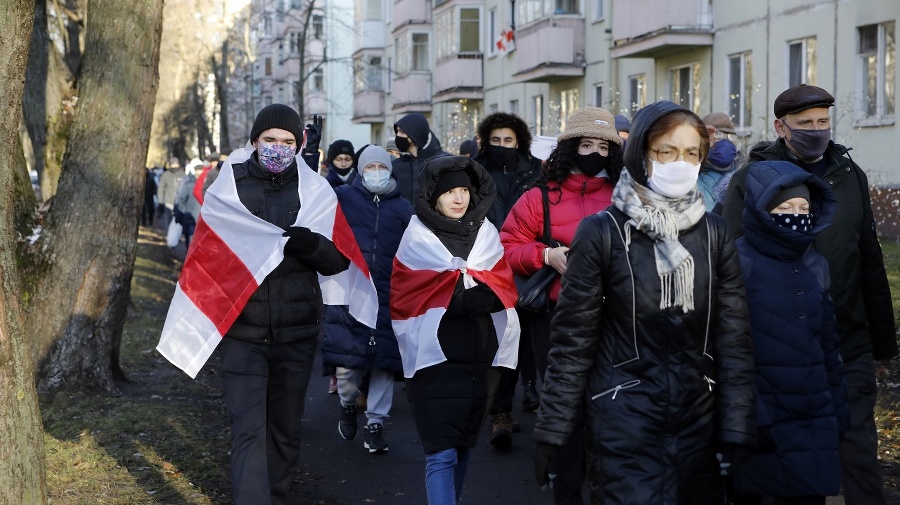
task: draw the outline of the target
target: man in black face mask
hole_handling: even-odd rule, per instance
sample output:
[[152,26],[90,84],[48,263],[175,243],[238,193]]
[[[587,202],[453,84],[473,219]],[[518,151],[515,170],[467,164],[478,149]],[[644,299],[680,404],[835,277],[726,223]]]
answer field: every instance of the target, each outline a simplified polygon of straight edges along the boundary
[[402,196],[412,203],[417,192],[418,175],[428,160],[439,157],[450,156],[450,154],[442,150],[441,143],[431,130],[427,119],[421,113],[410,113],[397,121],[394,125],[396,147],[402,153],[407,153],[392,161],[392,175],[396,180]]
[[[867,177],[848,155],[849,148],[831,142],[829,108],[834,105],[834,97],[822,88],[802,84],[786,90],[774,102],[774,126],[779,139],[773,143],[761,143],[751,151],[748,163],[761,160],[788,160],[821,178],[832,188],[837,205],[832,225],[816,237],[814,248],[827,259],[830,268],[831,286],[851,413],[851,426],[841,439],[840,448],[843,494],[847,504],[886,504],[877,452],[878,441],[873,412],[876,399],[874,360],[888,360],[898,355],[891,296],[872,211]],[[732,178],[722,212],[733,234],[742,236],[742,215],[748,167],[744,165]]]
[[[526,123],[516,115],[502,112],[496,112],[485,117],[478,126],[477,132],[480,142],[475,161],[486,169],[492,178],[497,190],[496,197],[487,215],[488,220],[499,230],[513,206],[526,189],[541,175],[541,160],[532,156],[530,150],[532,137]],[[515,429],[515,423],[511,415],[515,387],[520,371],[525,394],[522,405],[524,411],[536,410],[539,399],[536,390],[536,373],[527,319],[521,314],[522,331],[519,350],[519,367],[515,370],[500,368],[495,369],[501,375],[493,406],[490,412],[492,419],[492,444],[499,449],[507,449],[512,442],[511,434]]]

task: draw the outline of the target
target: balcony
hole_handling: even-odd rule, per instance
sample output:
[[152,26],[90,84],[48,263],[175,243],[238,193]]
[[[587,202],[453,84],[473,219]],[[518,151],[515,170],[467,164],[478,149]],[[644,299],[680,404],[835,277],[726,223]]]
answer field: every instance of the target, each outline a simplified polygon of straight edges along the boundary
[[399,0],[394,3],[392,15],[392,30],[396,30],[410,24],[422,24],[431,22],[431,16],[432,4],[430,1],[416,0]]
[[423,112],[430,112],[432,101],[432,78],[430,72],[412,72],[395,78],[392,83],[392,93],[393,104],[392,111],[396,113]]
[[517,71],[513,75],[519,82],[549,82],[576,77],[584,76],[585,60],[585,20],[581,17],[555,17],[551,16],[542,18],[517,30],[516,37],[516,53]]
[[365,49],[378,48],[383,48],[385,40],[385,23],[382,19],[375,21],[365,21],[361,23],[361,29],[353,30],[353,52]]
[[433,99],[438,102],[453,101],[461,99],[474,99],[479,100],[483,98],[483,87],[482,54],[458,54],[440,60],[436,63],[433,75],[434,83]]
[[384,91],[361,91],[354,93],[353,104],[353,116],[352,121],[355,123],[380,123],[384,121]]
[[613,0],[612,19],[612,33],[615,44],[611,51],[612,58],[658,58],[677,51],[693,47],[711,47],[713,43],[712,11],[709,3],[696,0],[672,0],[665,2],[654,0]]

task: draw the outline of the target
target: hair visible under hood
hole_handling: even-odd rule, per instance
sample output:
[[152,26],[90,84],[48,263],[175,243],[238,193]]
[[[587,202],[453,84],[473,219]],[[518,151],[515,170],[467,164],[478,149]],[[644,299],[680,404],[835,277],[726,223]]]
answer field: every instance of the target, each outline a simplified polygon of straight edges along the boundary
[[[457,156],[446,156],[431,160],[424,165],[418,180],[418,192],[413,203],[416,214],[420,221],[435,234],[454,256],[467,259],[479,230],[496,196],[496,190],[493,180],[483,167],[469,158]],[[469,208],[462,219],[456,220],[442,215],[431,206],[431,197],[443,171],[465,170],[472,183]]]
[[517,115],[503,112],[496,112],[485,117],[478,126],[477,131],[477,135],[480,140],[478,154],[479,157],[486,156],[488,146],[490,145],[490,134],[493,130],[505,128],[509,128],[516,134],[517,146],[516,150],[527,159],[532,159],[530,151],[532,140],[532,136],[525,121]]
[[[672,112],[681,111],[694,118],[699,125],[706,131],[701,118],[692,112],[669,100],[662,100],[653,103],[639,110],[635,115],[632,121],[630,134],[625,147],[624,158],[624,165],[632,179],[643,186],[647,186],[647,178],[645,164],[645,153],[648,148],[648,133],[657,121]],[[706,146],[703,151],[702,163],[708,151],[708,137],[705,133],[701,138],[701,146]]]
[[[763,161],[752,163],[748,168],[742,220],[744,229],[744,237],[763,253],[776,258],[792,258],[802,254],[813,241],[817,235],[832,223],[837,203],[830,187],[819,178],[788,161]],[[810,213],[814,215],[813,228],[806,234],[777,225],[766,207],[776,194],[784,189],[800,184],[806,185],[810,194]]]

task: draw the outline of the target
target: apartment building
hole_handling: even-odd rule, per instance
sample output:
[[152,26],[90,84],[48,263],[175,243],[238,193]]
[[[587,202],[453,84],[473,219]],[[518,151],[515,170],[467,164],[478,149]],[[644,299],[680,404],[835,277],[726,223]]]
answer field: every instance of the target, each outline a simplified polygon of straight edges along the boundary
[[355,43],[356,78],[353,121],[369,125],[373,140],[383,143],[393,134],[391,126],[398,117],[412,111],[424,113],[449,151],[456,150],[459,141],[473,134],[478,118],[495,111],[515,112],[524,118],[538,135],[556,136],[565,126],[565,118],[577,107],[594,104],[631,117],[636,110],[658,99],[670,99],[702,115],[717,111],[729,113],[739,130],[738,146],[745,150],[761,139],[774,139],[772,103],[781,90],[802,82],[827,88],[838,100],[833,112],[835,141],[855,147],[851,155],[869,174],[874,185],[900,187],[900,173],[887,146],[900,144],[900,128],[895,124],[897,91],[896,38],[900,7],[896,0],[789,0],[757,2],[730,0],[357,0]]
[[305,122],[317,114],[324,117],[321,147],[323,152],[334,139],[347,139],[359,146],[369,143],[369,128],[353,123],[353,67],[351,55],[355,29],[351,21],[354,8],[354,0],[252,0],[242,15],[247,25],[243,38],[238,37],[234,58],[235,70],[229,78],[229,129],[233,147],[243,145],[257,112],[271,103],[286,103],[299,111]]

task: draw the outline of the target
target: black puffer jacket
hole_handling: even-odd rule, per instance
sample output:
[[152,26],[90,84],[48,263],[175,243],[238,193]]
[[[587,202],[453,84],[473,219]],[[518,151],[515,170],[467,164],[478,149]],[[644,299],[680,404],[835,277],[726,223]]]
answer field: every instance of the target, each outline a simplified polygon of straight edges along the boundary
[[[825,152],[828,163],[823,180],[831,187],[838,204],[832,225],[817,236],[813,248],[829,262],[831,278],[831,294],[834,302],[843,359],[848,362],[870,351],[876,359],[888,359],[899,355],[890,290],[884,265],[883,255],[877,238],[866,174],[847,156],[848,148],[831,142]],[[748,164],[734,173],[721,212],[734,236],[743,236],[742,223]],[[752,151],[748,163],[765,160],[784,160],[805,167],[791,155],[783,139],[773,143],[761,145]]]
[[[467,290],[463,288],[463,276],[460,276],[450,302],[438,328],[438,340],[447,361],[417,371],[406,383],[406,390],[419,436],[426,454],[457,447],[474,447],[486,412],[489,393],[486,374],[498,349],[497,338],[490,313],[503,308],[495,297],[495,303],[478,307],[466,302]],[[478,232],[496,192],[492,181],[482,167],[466,158],[449,156],[427,163],[419,180],[419,192],[415,204],[416,216],[435,234],[454,256],[468,258]],[[473,181],[469,211],[458,221],[444,217],[431,208],[429,201],[441,172],[466,169]]]
[[516,158],[516,166],[511,170],[506,168],[493,165],[486,156],[475,157],[475,162],[484,167],[492,178],[497,189],[497,197],[487,215],[488,220],[499,230],[513,206],[519,199],[525,191],[529,187],[541,176],[541,160],[519,154]]
[[[587,217],[581,222],[572,243],[551,330],[551,348],[534,440],[561,446],[571,434],[580,411],[583,415],[589,452],[591,503],[692,504],[722,503],[723,496],[716,453],[725,444],[753,446],[756,438],[754,368],[745,295],[738,254],[721,218],[706,213],[695,226],[681,232],[678,239],[694,259],[694,310],[684,314],[679,306],[660,310],[661,285],[656,266],[653,239],[633,229],[630,243],[626,248],[624,227],[629,218],[614,206],[603,213]],[[641,121],[636,116],[629,142],[641,146],[646,130],[665,110]],[[643,164],[642,153],[635,162]]]
[[[225,337],[257,343],[288,343],[318,337],[323,319],[323,302],[317,274],[333,275],[347,269],[350,260],[341,255],[331,241],[320,235],[317,248],[306,257],[294,257],[289,255],[269,274],[253,294]],[[259,165],[255,151],[249,160],[233,167],[238,195],[243,205],[256,216],[286,230],[295,222],[299,209],[297,164],[294,164],[281,174],[273,175]]]

